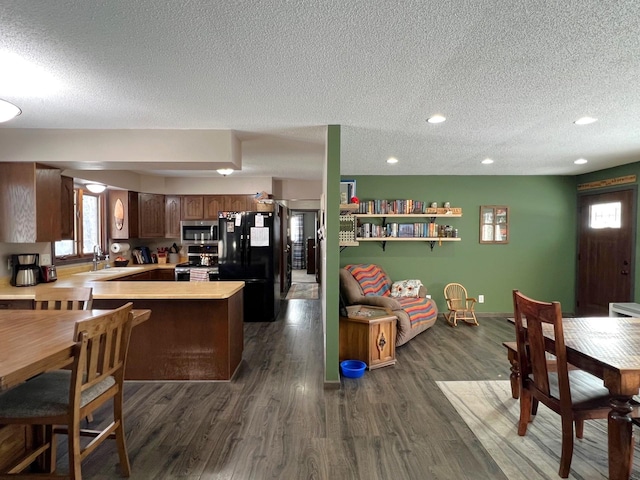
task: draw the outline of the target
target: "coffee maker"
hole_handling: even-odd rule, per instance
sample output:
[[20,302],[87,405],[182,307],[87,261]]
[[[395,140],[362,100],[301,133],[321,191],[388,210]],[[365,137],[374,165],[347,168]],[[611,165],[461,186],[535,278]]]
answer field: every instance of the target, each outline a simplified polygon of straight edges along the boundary
[[32,286],[38,284],[41,280],[41,273],[39,265],[39,254],[16,254],[18,255],[11,255],[13,272],[11,280],[11,285],[19,287],[26,286]]

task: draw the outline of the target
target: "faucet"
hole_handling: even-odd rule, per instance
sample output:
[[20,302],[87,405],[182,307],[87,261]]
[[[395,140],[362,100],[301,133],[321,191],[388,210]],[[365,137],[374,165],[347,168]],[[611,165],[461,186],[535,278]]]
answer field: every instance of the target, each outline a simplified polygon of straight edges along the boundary
[[99,245],[94,245],[93,254],[93,267],[92,271],[97,271],[98,269],[98,263],[102,254],[102,252]]

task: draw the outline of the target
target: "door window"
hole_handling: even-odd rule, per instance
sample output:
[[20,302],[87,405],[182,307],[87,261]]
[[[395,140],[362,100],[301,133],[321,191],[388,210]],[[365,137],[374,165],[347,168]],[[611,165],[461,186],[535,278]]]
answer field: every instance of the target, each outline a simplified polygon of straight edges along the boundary
[[622,206],[621,202],[612,202],[610,203],[604,203],[594,204],[590,206],[589,217],[589,228],[596,229],[613,228],[617,229],[621,228],[621,210]]

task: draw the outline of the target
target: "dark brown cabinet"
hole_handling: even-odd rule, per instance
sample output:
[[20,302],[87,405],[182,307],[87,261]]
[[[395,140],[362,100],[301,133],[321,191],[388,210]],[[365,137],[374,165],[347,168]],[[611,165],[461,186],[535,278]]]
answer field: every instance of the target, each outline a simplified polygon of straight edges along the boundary
[[182,196],[181,201],[182,213],[181,220],[199,220],[203,219],[204,211],[204,200],[202,196],[189,195],[187,196]]
[[162,268],[164,269],[158,269],[151,272],[153,274],[149,280],[156,281],[175,281],[175,269]]
[[34,308],[34,304],[33,300],[2,300],[0,303],[0,309],[19,310],[25,309],[26,310],[31,310]]
[[181,197],[182,207],[182,220],[213,220],[217,219],[220,211],[250,211],[255,210],[255,205],[253,201],[253,195],[186,195]]
[[74,230],[75,226],[74,221],[74,215],[75,211],[74,206],[74,179],[71,177],[61,176],[61,240],[74,240]]
[[138,193],[139,219],[139,238],[165,238],[165,196],[158,194]]
[[108,199],[109,209],[108,207],[109,233],[110,238],[115,240],[137,238],[139,237],[138,204],[138,193],[136,192],[121,190],[109,190]]
[[224,211],[253,211],[256,209],[253,195],[228,195],[225,199]]
[[164,268],[160,269],[152,270],[114,279],[113,281],[175,281],[175,269],[171,268]]
[[17,243],[51,242],[61,240],[61,175],[59,169],[33,163],[0,163],[0,242]]
[[219,211],[225,211],[225,196],[219,195],[208,195],[203,197],[204,199],[204,219],[211,220],[218,219]]
[[180,230],[181,208],[181,199],[179,196],[171,195],[165,195],[165,238],[180,238],[181,234]]

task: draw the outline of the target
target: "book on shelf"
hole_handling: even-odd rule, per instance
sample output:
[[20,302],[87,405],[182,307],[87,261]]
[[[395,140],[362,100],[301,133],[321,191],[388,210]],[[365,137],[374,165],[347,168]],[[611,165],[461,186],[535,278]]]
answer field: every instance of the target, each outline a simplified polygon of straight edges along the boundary
[[389,200],[381,199],[361,201],[358,213],[365,214],[383,215],[388,214],[424,214],[426,211],[426,203],[420,200],[406,199]]

